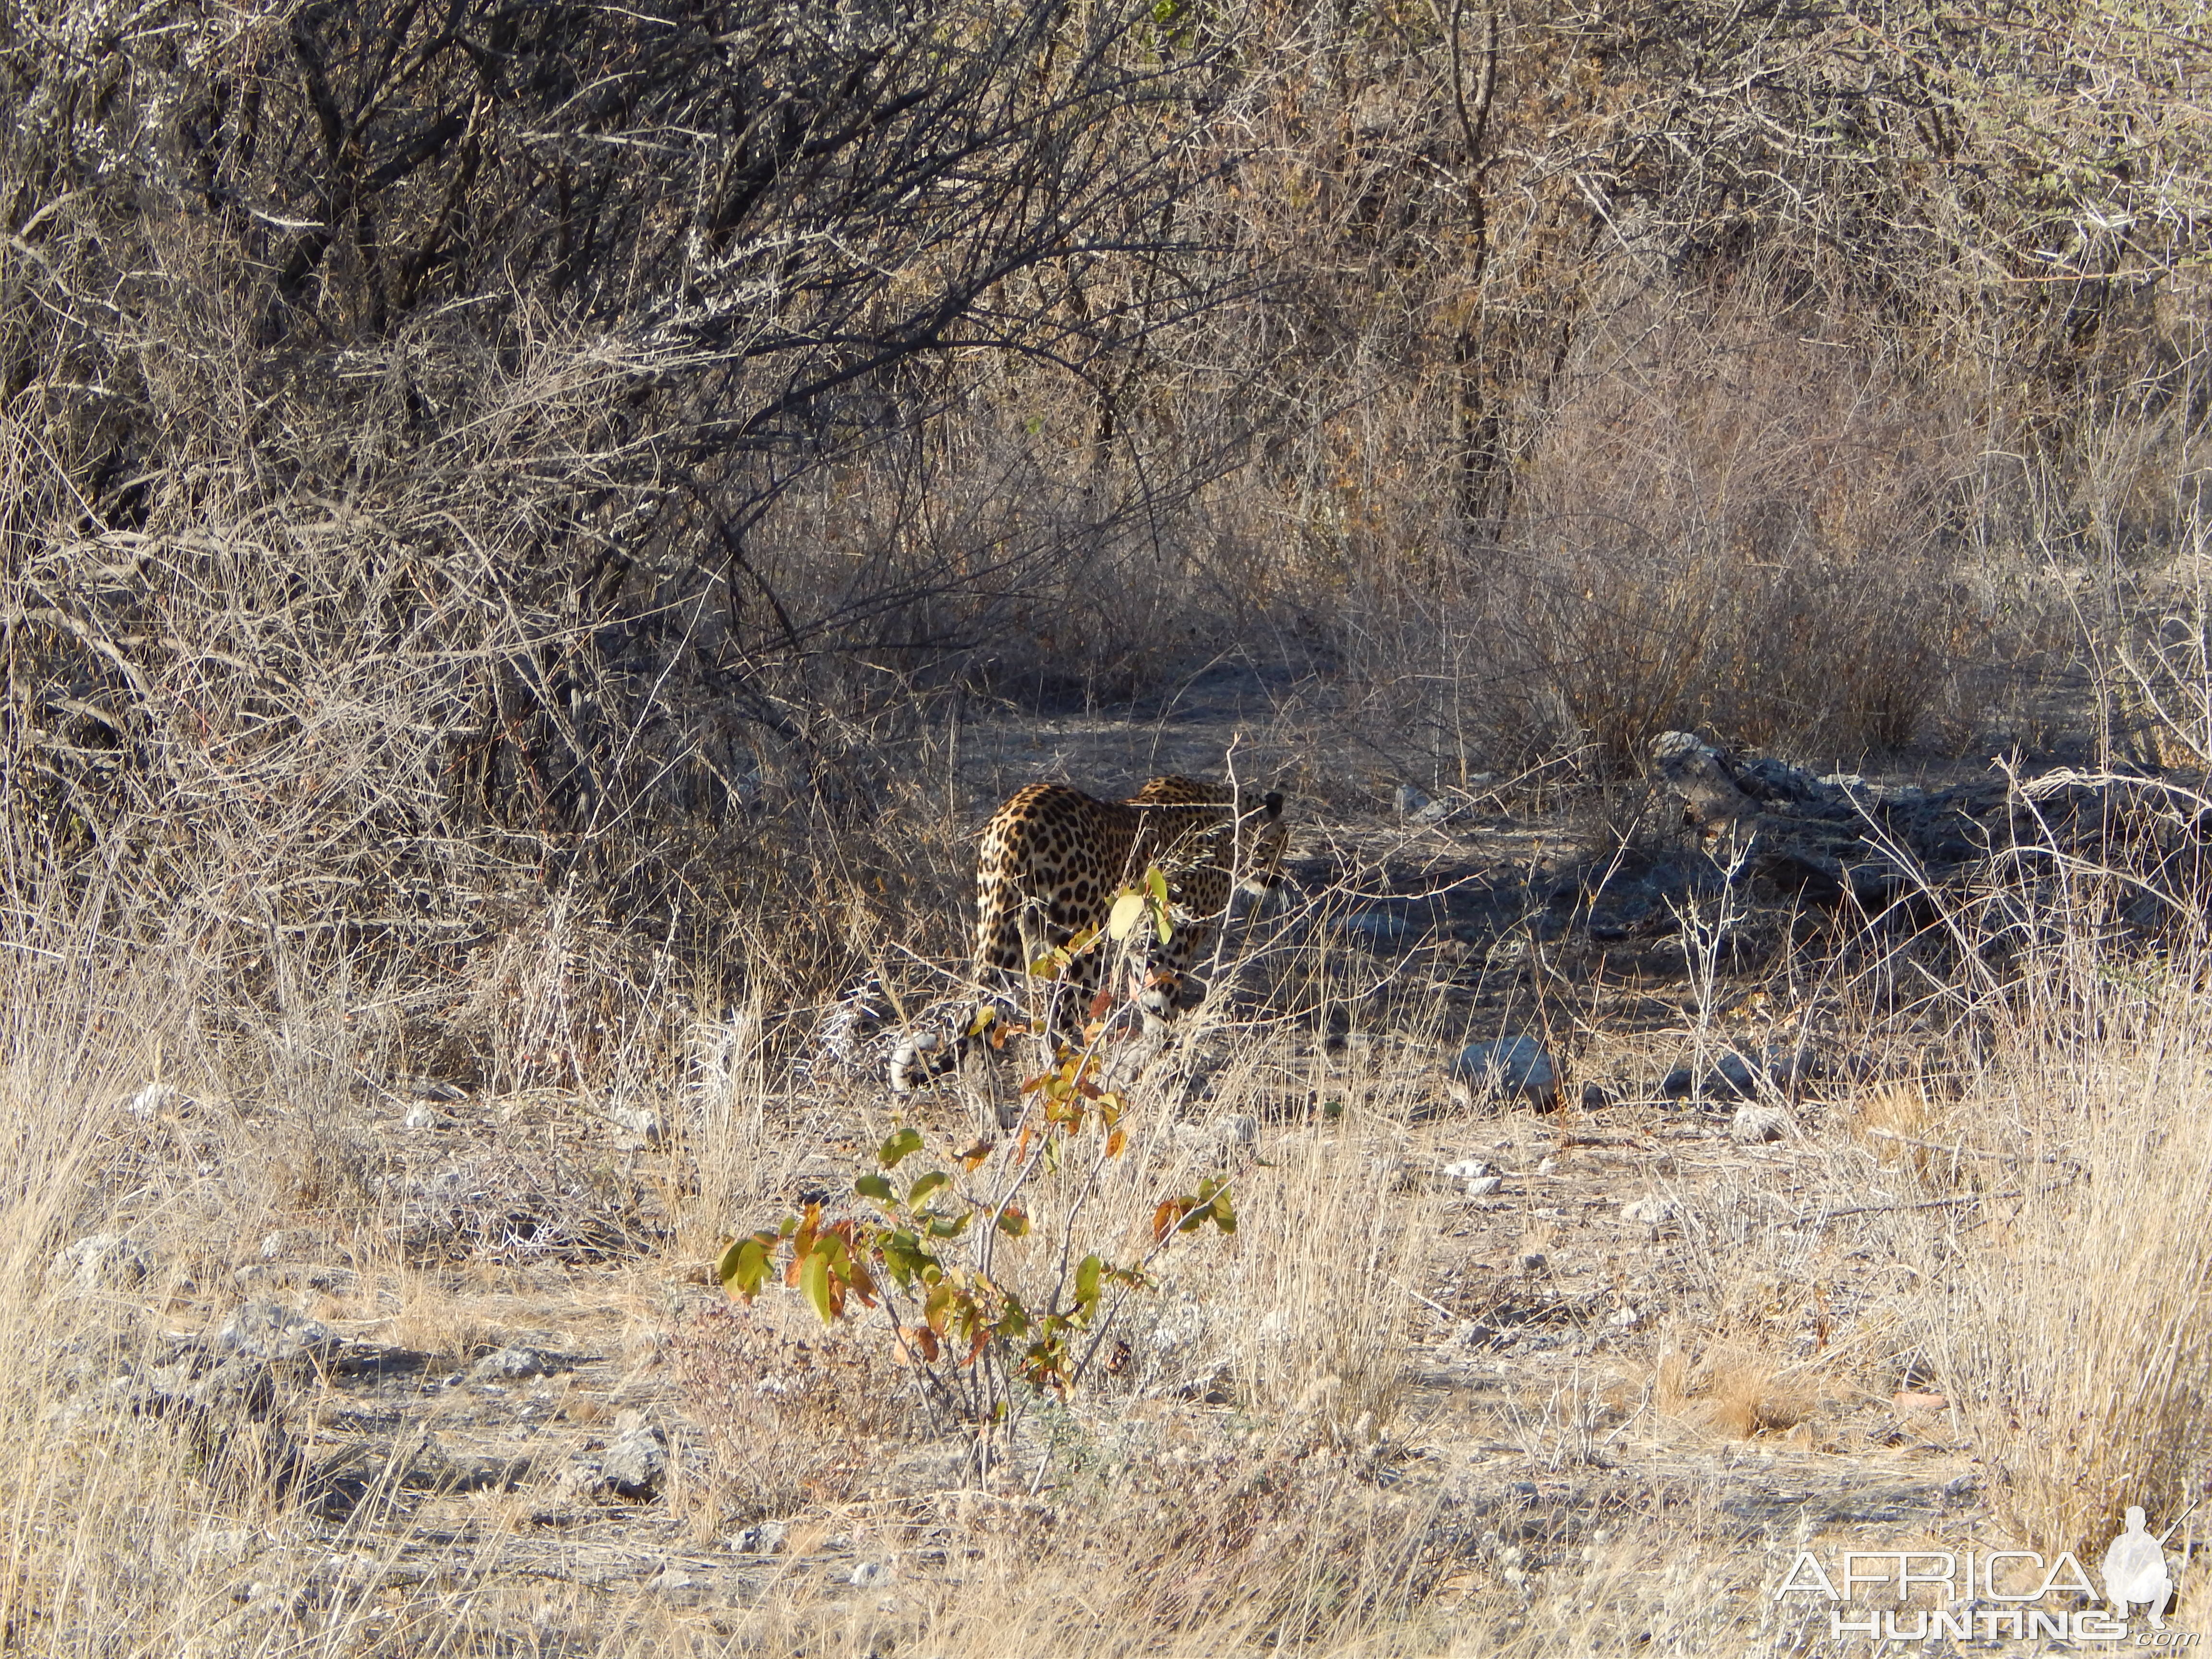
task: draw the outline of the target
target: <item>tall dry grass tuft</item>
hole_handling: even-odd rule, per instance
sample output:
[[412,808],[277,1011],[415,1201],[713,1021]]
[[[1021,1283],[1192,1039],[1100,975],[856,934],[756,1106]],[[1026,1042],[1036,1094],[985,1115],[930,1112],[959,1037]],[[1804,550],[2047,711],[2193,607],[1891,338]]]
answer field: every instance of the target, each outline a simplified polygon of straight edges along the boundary
[[[2001,1481],[2001,1501],[2021,1533],[2045,1551],[2094,1543],[2116,1530],[2125,1507],[2142,1504],[2161,1531],[2203,1498],[2212,1468],[2212,1434],[2199,1403],[2212,1382],[2212,1240],[2193,1222],[2212,1178],[2212,1137],[2201,1107],[2212,1072],[2212,1027],[2203,991],[2207,975],[2202,823],[2209,802],[2181,779],[2107,775],[2109,846],[2094,860],[2051,851],[2047,874],[2000,903],[2011,974],[1978,1005],[1996,1041],[1953,1125],[1972,1125],[1987,1194],[1983,1227],[1923,1237],[1932,1264],[1920,1334],[1942,1364],[1955,1407]],[[2153,733],[2181,754],[2199,742],[2212,690],[2202,672],[2202,610],[2183,591],[2157,638],[2128,661]]]
[[2026,1057],[1984,1080],[1991,1109],[2018,1115],[2028,1127],[2013,1170],[2014,1192],[1991,1200],[1994,1218],[1980,1233],[1942,1244],[1919,1328],[1958,1412],[1997,1480],[1997,1503],[2023,1538],[2045,1552],[2095,1545],[2117,1530],[2125,1507],[2142,1504],[2162,1530],[2203,1496],[2212,1439],[2201,1405],[2212,1379],[2212,1240],[2193,1222],[2212,1177],[2212,1138],[2200,1109],[2212,1067],[2200,1012],[2190,1008],[2183,1024],[2140,1048],[2113,1044],[2092,1055]]

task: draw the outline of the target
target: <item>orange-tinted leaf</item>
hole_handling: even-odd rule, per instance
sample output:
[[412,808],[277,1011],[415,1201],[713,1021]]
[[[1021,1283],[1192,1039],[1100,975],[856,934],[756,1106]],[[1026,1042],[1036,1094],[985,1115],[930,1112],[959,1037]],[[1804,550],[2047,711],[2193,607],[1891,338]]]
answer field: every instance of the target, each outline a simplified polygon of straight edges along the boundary
[[1114,996],[1110,989],[1099,991],[1093,998],[1088,1008],[1088,1018],[1092,1020],[1097,1020],[1109,1012],[1114,1005]]
[[957,1155],[957,1159],[966,1170],[972,1171],[987,1160],[995,1146],[995,1141],[988,1138],[979,1140],[969,1148]]
[[877,1286],[864,1259],[859,1256],[852,1256],[845,1265],[847,1279],[853,1292],[865,1306],[872,1307],[875,1305],[877,1296]]
[[1127,1137],[1126,1131],[1116,1127],[1109,1134],[1106,1149],[1109,1157],[1119,1157],[1127,1146]]

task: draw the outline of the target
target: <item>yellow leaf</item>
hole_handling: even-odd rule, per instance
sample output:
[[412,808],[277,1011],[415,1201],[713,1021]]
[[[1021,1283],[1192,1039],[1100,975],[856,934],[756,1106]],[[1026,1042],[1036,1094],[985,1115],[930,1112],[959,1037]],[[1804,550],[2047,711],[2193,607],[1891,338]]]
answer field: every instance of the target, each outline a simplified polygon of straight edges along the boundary
[[1116,941],[1126,939],[1142,921],[1146,909],[1146,900],[1144,894],[1131,892],[1123,894],[1115,900],[1109,913],[1107,928],[1109,935]]

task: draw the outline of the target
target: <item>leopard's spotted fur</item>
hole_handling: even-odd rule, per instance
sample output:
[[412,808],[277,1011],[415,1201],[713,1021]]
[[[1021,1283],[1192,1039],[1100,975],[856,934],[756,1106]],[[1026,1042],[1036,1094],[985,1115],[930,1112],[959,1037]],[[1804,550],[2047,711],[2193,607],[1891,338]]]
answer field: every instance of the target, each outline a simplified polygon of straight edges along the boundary
[[[1114,897],[1156,865],[1167,878],[1173,932],[1169,940],[1148,947],[1140,1001],[1148,1021],[1164,1020],[1194,1000],[1188,974],[1212,937],[1238,886],[1258,891],[1273,882],[1286,836],[1281,795],[1243,793],[1181,775],[1152,778],[1126,801],[1101,800],[1059,782],[1031,784],[1007,800],[986,826],[980,845],[975,974],[984,993],[1012,993],[1034,962],[1090,928],[1103,929]],[[1107,950],[1097,947],[1079,955],[1066,977],[1079,994],[1058,998],[1055,1014],[1068,1034],[1097,990]],[[957,1065],[964,1041],[942,1046],[925,1066],[915,1044],[893,1061],[893,1086],[902,1089]]]

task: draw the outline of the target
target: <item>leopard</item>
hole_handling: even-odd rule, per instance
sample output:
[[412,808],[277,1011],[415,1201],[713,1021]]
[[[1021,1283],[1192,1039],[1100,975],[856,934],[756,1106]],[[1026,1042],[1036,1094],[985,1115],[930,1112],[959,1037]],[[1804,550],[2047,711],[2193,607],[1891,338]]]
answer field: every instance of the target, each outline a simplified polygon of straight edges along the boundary
[[[902,1094],[959,1066],[977,1036],[1012,1000],[1033,963],[1106,927],[1115,899],[1157,866],[1167,880],[1169,938],[1150,934],[1135,964],[1136,1000],[1146,1028],[1156,1032],[1204,998],[1190,970],[1206,951],[1238,890],[1262,896],[1279,884],[1288,828],[1280,792],[1256,793],[1177,775],[1153,777],[1126,800],[1100,799],[1064,782],[1032,782],[1006,800],[988,823],[980,839],[972,976],[981,997],[956,1039],[903,1042],[891,1061],[891,1086]],[[1066,961],[1045,1033],[1048,1042],[1075,1039],[1099,989],[1109,954],[1103,939]]]

